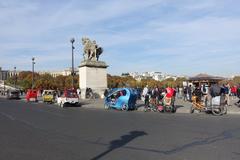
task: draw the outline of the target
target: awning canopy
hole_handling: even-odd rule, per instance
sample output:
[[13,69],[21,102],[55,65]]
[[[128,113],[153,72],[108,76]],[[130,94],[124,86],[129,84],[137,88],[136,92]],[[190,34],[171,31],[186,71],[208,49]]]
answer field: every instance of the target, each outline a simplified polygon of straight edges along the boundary
[[206,74],[199,74],[193,77],[191,77],[187,80],[193,83],[218,83],[220,81],[225,80],[225,78],[217,76],[214,76]]

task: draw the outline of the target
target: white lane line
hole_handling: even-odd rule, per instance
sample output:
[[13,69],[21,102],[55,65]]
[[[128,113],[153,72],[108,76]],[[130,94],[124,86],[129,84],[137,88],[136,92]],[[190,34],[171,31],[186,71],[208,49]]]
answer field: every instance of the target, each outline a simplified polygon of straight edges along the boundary
[[20,120],[19,118],[19,120],[14,117],[13,116],[3,112],[0,112],[0,115],[4,115],[3,116],[8,118],[9,119],[14,121],[15,120],[20,122],[28,126],[38,129],[43,129],[38,127],[37,126],[30,122],[25,120]]
[[0,114],[6,117],[11,120],[16,120],[16,118],[11,115],[7,114],[3,112],[0,112]]

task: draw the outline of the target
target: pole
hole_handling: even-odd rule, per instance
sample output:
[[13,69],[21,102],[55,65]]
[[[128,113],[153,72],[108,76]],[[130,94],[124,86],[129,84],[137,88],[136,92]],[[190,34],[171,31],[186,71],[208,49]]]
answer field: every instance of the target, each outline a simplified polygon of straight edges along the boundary
[[17,79],[16,74],[16,67],[14,67],[14,87],[16,90],[16,77]]
[[72,88],[74,88],[74,48],[73,44],[75,41],[75,40],[73,37],[70,41],[72,44],[72,69],[71,73],[72,77]]
[[32,61],[32,90],[34,87],[34,67],[35,61],[34,63],[35,58],[33,56]]

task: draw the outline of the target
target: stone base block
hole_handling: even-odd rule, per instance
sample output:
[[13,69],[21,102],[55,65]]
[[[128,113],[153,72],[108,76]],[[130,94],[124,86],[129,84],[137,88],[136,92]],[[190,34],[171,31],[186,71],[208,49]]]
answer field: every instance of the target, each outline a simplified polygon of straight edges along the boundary
[[82,62],[81,63],[79,67],[79,78],[81,93],[81,98],[84,99],[86,98],[86,90],[87,88],[91,88],[94,94],[94,96],[103,98],[104,97],[103,94],[105,89],[107,89],[107,68],[108,66],[104,63],[106,62],[98,61],[91,61],[87,60]]

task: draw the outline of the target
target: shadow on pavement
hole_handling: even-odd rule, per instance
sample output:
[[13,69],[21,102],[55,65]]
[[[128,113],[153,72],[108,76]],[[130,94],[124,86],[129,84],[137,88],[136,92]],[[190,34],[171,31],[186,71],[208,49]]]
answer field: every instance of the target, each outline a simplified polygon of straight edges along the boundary
[[183,105],[175,105],[176,109],[184,107]]
[[181,152],[190,148],[193,148],[199,146],[212,144],[219,141],[222,141],[233,138],[235,136],[233,135],[238,135],[240,131],[240,128],[235,128],[237,129],[228,130],[224,131],[221,133],[215,136],[210,137],[203,139],[190,142],[191,143],[184,144],[181,146],[176,147],[169,150],[165,150],[149,149],[144,148],[130,147],[123,147],[125,148],[137,150],[142,151],[146,151],[158,153],[166,155],[171,155],[176,153]]
[[[114,150],[122,147],[122,148],[135,150],[140,151],[152,152],[165,155],[170,155],[178,153],[194,147],[207,145],[233,138],[239,135],[240,131],[240,128],[234,128],[236,129],[226,130],[222,132],[217,135],[194,141],[178,146],[168,150],[162,150],[147,148],[136,147],[128,146],[123,146],[125,145],[129,142],[136,138],[140,136],[147,135],[147,133],[140,131],[134,131],[130,132],[130,134],[122,136],[121,139],[111,141],[110,145],[108,150],[102,153],[91,159],[92,160],[97,160],[101,158],[110,152],[111,152]],[[98,143],[96,144],[103,145],[107,145],[109,144],[104,144]],[[240,153],[234,153],[238,155]]]
[[81,107],[83,105],[87,105],[92,103],[85,101],[84,102],[80,102]]
[[64,104],[64,107],[82,107],[82,103],[76,104],[77,105],[73,104],[66,104],[68,103]]
[[134,139],[136,139],[138,137],[143,136],[148,134],[143,131],[131,131],[129,134],[121,136],[120,139],[117,139],[110,142],[110,145],[106,151],[98,155],[91,159],[92,160],[97,160],[103,157],[114,150],[115,150],[122,147]]
[[143,104],[136,104],[136,107],[137,109],[143,107],[144,109],[145,105]]
[[176,109],[176,111],[180,108],[185,107],[182,105],[175,105]]

